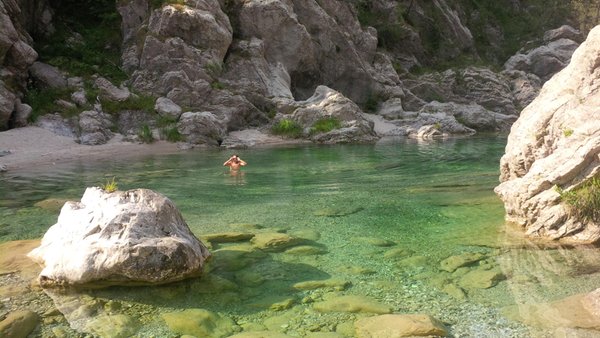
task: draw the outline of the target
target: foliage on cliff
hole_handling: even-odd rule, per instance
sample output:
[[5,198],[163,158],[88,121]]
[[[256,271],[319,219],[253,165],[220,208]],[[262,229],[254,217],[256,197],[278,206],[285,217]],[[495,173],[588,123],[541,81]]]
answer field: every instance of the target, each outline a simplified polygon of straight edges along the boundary
[[49,2],[55,10],[55,16],[54,21],[57,28],[56,32],[48,37],[35,37],[35,47],[40,56],[40,61],[46,62],[70,73],[79,76],[89,76],[97,73],[118,83],[126,79],[126,75],[120,68],[121,46],[121,19],[116,10],[114,1],[100,0],[96,1],[88,0],[79,1],[75,0],[54,0]]

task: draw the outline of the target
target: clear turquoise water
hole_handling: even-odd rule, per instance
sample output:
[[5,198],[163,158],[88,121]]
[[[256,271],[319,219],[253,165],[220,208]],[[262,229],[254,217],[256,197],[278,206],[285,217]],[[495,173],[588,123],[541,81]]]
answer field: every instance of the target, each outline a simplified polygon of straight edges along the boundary
[[[427,313],[445,322],[454,337],[515,337],[544,336],[544,330],[525,325],[506,315],[506,308],[520,303],[549,301],[580,292],[588,292],[599,286],[593,247],[581,251],[558,248],[543,248],[513,240],[506,230],[502,203],[492,192],[498,181],[499,159],[504,150],[505,138],[490,136],[431,142],[420,142],[402,139],[386,139],[374,145],[299,146],[289,147],[247,149],[235,151],[249,163],[240,176],[232,176],[220,165],[234,152],[229,150],[194,150],[175,155],[150,157],[135,161],[119,160],[89,163],[73,163],[0,176],[0,241],[39,238],[56,220],[57,212],[43,210],[33,204],[49,198],[78,200],[87,186],[98,186],[115,176],[120,189],[149,188],[168,196],[177,205],[191,229],[198,236],[209,233],[246,230],[243,225],[291,233],[308,232],[321,234],[311,243],[327,252],[319,255],[296,255],[280,252],[249,256],[234,264],[217,256],[207,278],[158,287],[114,288],[69,294],[39,293],[28,298],[60,308],[69,323],[59,320],[42,325],[42,333],[63,328],[70,336],[78,332],[94,332],[90,325],[105,314],[123,313],[134,319],[138,336],[176,337],[161,318],[161,313],[193,308],[202,308],[230,317],[243,329],[266,328],[298,337],[309,337],[312,332],[329,332],[364,315],[344,312],[320,313],[313,310],[312,303],[338,295],[364,295],[391,306],[396,313]],[[486,255],[485,263],[503,271],[505,279],[489,289],[466,289],[466,299],[459,299],[444,291],[442,279],[459,278],[440,271],[440,260],[467,252],[477,252]],[[335,278],[348,282],[351,286],[341,291],[322,289],[299,291],[291,287],[295,282]],[[74,299],[84,300],[95,309],[85,316],[71,314],[65,305]],[[405,248],[417,262],[412,264],[386,257],[385,253],[394,248]],[[269,305],[286,299],[290,303],[279,310],[269,309]],[[374,245],[374,239],[393,241],[392,247]],[[574,273],[583,260],[587,269],[583,275]],[[247,276],[261,276],[260,281],[248,282]],[[9,302],[7,309],[25,306]]]

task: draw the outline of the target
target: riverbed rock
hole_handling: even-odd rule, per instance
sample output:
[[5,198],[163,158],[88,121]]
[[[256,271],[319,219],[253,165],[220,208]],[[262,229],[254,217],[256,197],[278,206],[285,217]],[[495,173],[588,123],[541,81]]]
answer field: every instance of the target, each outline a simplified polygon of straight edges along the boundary
[[281,251],[291,246],[298,244],[300,241],[299,239],[284,233],[274,232],[266,232],[262,233],[257,233],[251,240],[252,245],[257,248],[262,250],[269,251]]
[[249,332],[245,332],[236,334],[229,337],[230,338],[293,338],[293,337],[280,332],[272,331],[251,331]]
[[173,312],[165,313],[161,315],[169,328],[176,333],[186,335],[191,335],[196,337],[219,338],[229,337],[236,330],[237,326],[231,318],[203,309],[188,309],[178,312]]
[[586,41],[576,50],[568,66],[545,83],[540,94],[530,105],[525,108],[513,126],[507,142],[506,151],[500,162],[500,185],[494,189],[504,202],[506,213],[506,219],[523,227],[528,235],[550,239],[566,239],[577,242],[594,242],[600,239],[600,224],[598,219],[586,220],[576,216],[561,199],[558,187],[563,191],[571,191],[583,183],[598,175],[600,171],[600,122],[597,108],[600,104],[600,91],[598,85],[600,58],[600,27],[595,27],[589,34]]
[[40,320],[39,314],[29,310],[21,310],[19,311],[10,312],[0,323],[0,336],[9,338],[12,337],[27,337],[35,328]]
[[459,283],[460,286],[466,289],[485,289],[490,288],[496,285],[500,281],[506,279],[503,273],[498,269],[485,270],[483,269],[473,269],[465,274],[460,280]]
[[33,110],[31,106],[27,104],[22,103],[18,99],[15,104],[15,110],[13,114],[13,121],[14,119],[13,126],[16,127],[24,127],[28,125],[28,121],[31,115]]
[[441,269],[448,272],[453,272],[457,269],[461,267],[469,265],[479,261],[484,258],[484,254],[473,252],[467,252],[462,254],[458,255],[451,256],[441,261],[440,264]]
[[351,295],[344,296],[340,296],[331,298],[324,301],[318,302],[313,305],[314,309],[320,312],[341,312],[364,313],[386,314],[392,312],[392,308],[388,305],[379,302],[371,298],[365,296]]
[[517,320],[533,326],[556,328],[575,328],[596,330],[600,330],[600,304],[598,300],[600,297],[600,288],[588,293],[578,294],[547,303],[530,303],[515,305],[502,310],[509,318]]
[[166,197],[148,189],[108,192],[98,188],[87,188],[80,202],[67,202],[63,207],[56,223],[46,232],[39,247],[31,251],[28,256],[44,267],[39,276],[39,281],[42,286],[49,286],[69,284],[125,285],[148,284],[161,284],[200,275],[205,261],[211,254],[191,232],[174,204]]
[[378,316],[370,317],[358,319],[355,323],[357,338],[373,338],[377,337],[394,338],[404,337],[427,336],[448,336],[448,331],[442,322],[428,315],[422,314],[386,314]]
[[67,137],[76,138],[77,136],[77,129],[79,128],[77,119],[71,118],[66,118],[62,117],[59,113],[54,113],[52,114],[46,114],[39,117],[34,124],[36,126],[50,131],[58,135]]
[[133,317],[123,314],[113,314],[111,315],[106,315],[96,316],[87,323],[85,331],[101,337],[128,337],[135,336],[141,324]]
[[336,278],[329,278],[331,279],[306,281],[295,283],[292,287],[299,290],[312,290],[324,288],[328,288],[340,291],[345,290],[352,283],[348,281]]

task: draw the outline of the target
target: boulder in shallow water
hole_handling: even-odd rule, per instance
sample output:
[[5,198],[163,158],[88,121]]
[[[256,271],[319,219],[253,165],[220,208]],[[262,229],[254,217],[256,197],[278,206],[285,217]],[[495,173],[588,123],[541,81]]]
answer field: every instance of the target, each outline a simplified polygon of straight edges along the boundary
[[67,202],[63,207],[56,223],[45,234],[39,247],[31,251],[28,256],[44,267],[39,276],[40,283],[44,286],[96,283],[100,285],[162,284],[200,275],[205,261],[210,255],[208,249],[193,235],[174,204],[167,197],[147,189],[139,189],[109,193],[96,187],[86,189],[80,202]]
[[360,319],[355,323],[357,337],[362,338],[386,337],[387,338],[412,337],[417,336],[447,336],[447,330],[442,322],[428,315],[420,314],[388,314]]
[[0,321],[0,337],[27,337],[29,333],[33,331],[39,322],[39,318],[38,314],[32,311],[26,310],[21,311],[16,311],[9,313],[4,320]]
[[203,309],[188,309],[183,311],[166,313],[161,315],[171,330],[177,333],[185,335],[192,335],[196,337],[214,338],[229,337],[238,328],[234,321],[228,317]]

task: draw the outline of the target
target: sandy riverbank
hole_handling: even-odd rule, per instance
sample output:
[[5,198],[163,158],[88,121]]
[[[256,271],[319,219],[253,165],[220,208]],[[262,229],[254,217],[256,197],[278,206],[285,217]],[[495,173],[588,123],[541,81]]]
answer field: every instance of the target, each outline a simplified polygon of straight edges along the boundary
[[[183,151],[182,148],[189,149],[189,145],[181,147],[177,144],[164,141],[158,141],[151,144],[136,143],[121,141],[121,137],[117,136],[110,140],[107,144],[91,146],[78,144],[71,138],[58,135],[40,127],[31,126],[0,132],[0,168],[5,167],[7,171],[11,172],[29,168],[51,166],[77,160],[100,160],[110,158],[130,158],[177,153]],[[263,146],[277,146],[295,144],[310,143],[310,141],[295,139],[287,139],[265,134],[257,130],[250,129],[230,132],[223,142],[223,148],[243,148]]]
[[0,132],[0,154],[4,154],[0,159],[0,166],[5,166],[8,171],[37,167],[50,166],[74,160],[99,160],[105,158],[125,158],[155,154],[168,154],[180,151],[175,143],[160,141],[149,144],[141,144],[121,141],[116,138],[103,145],[89,146],[76,143],[72,138],[60,136],[39,127],[32,126]]

